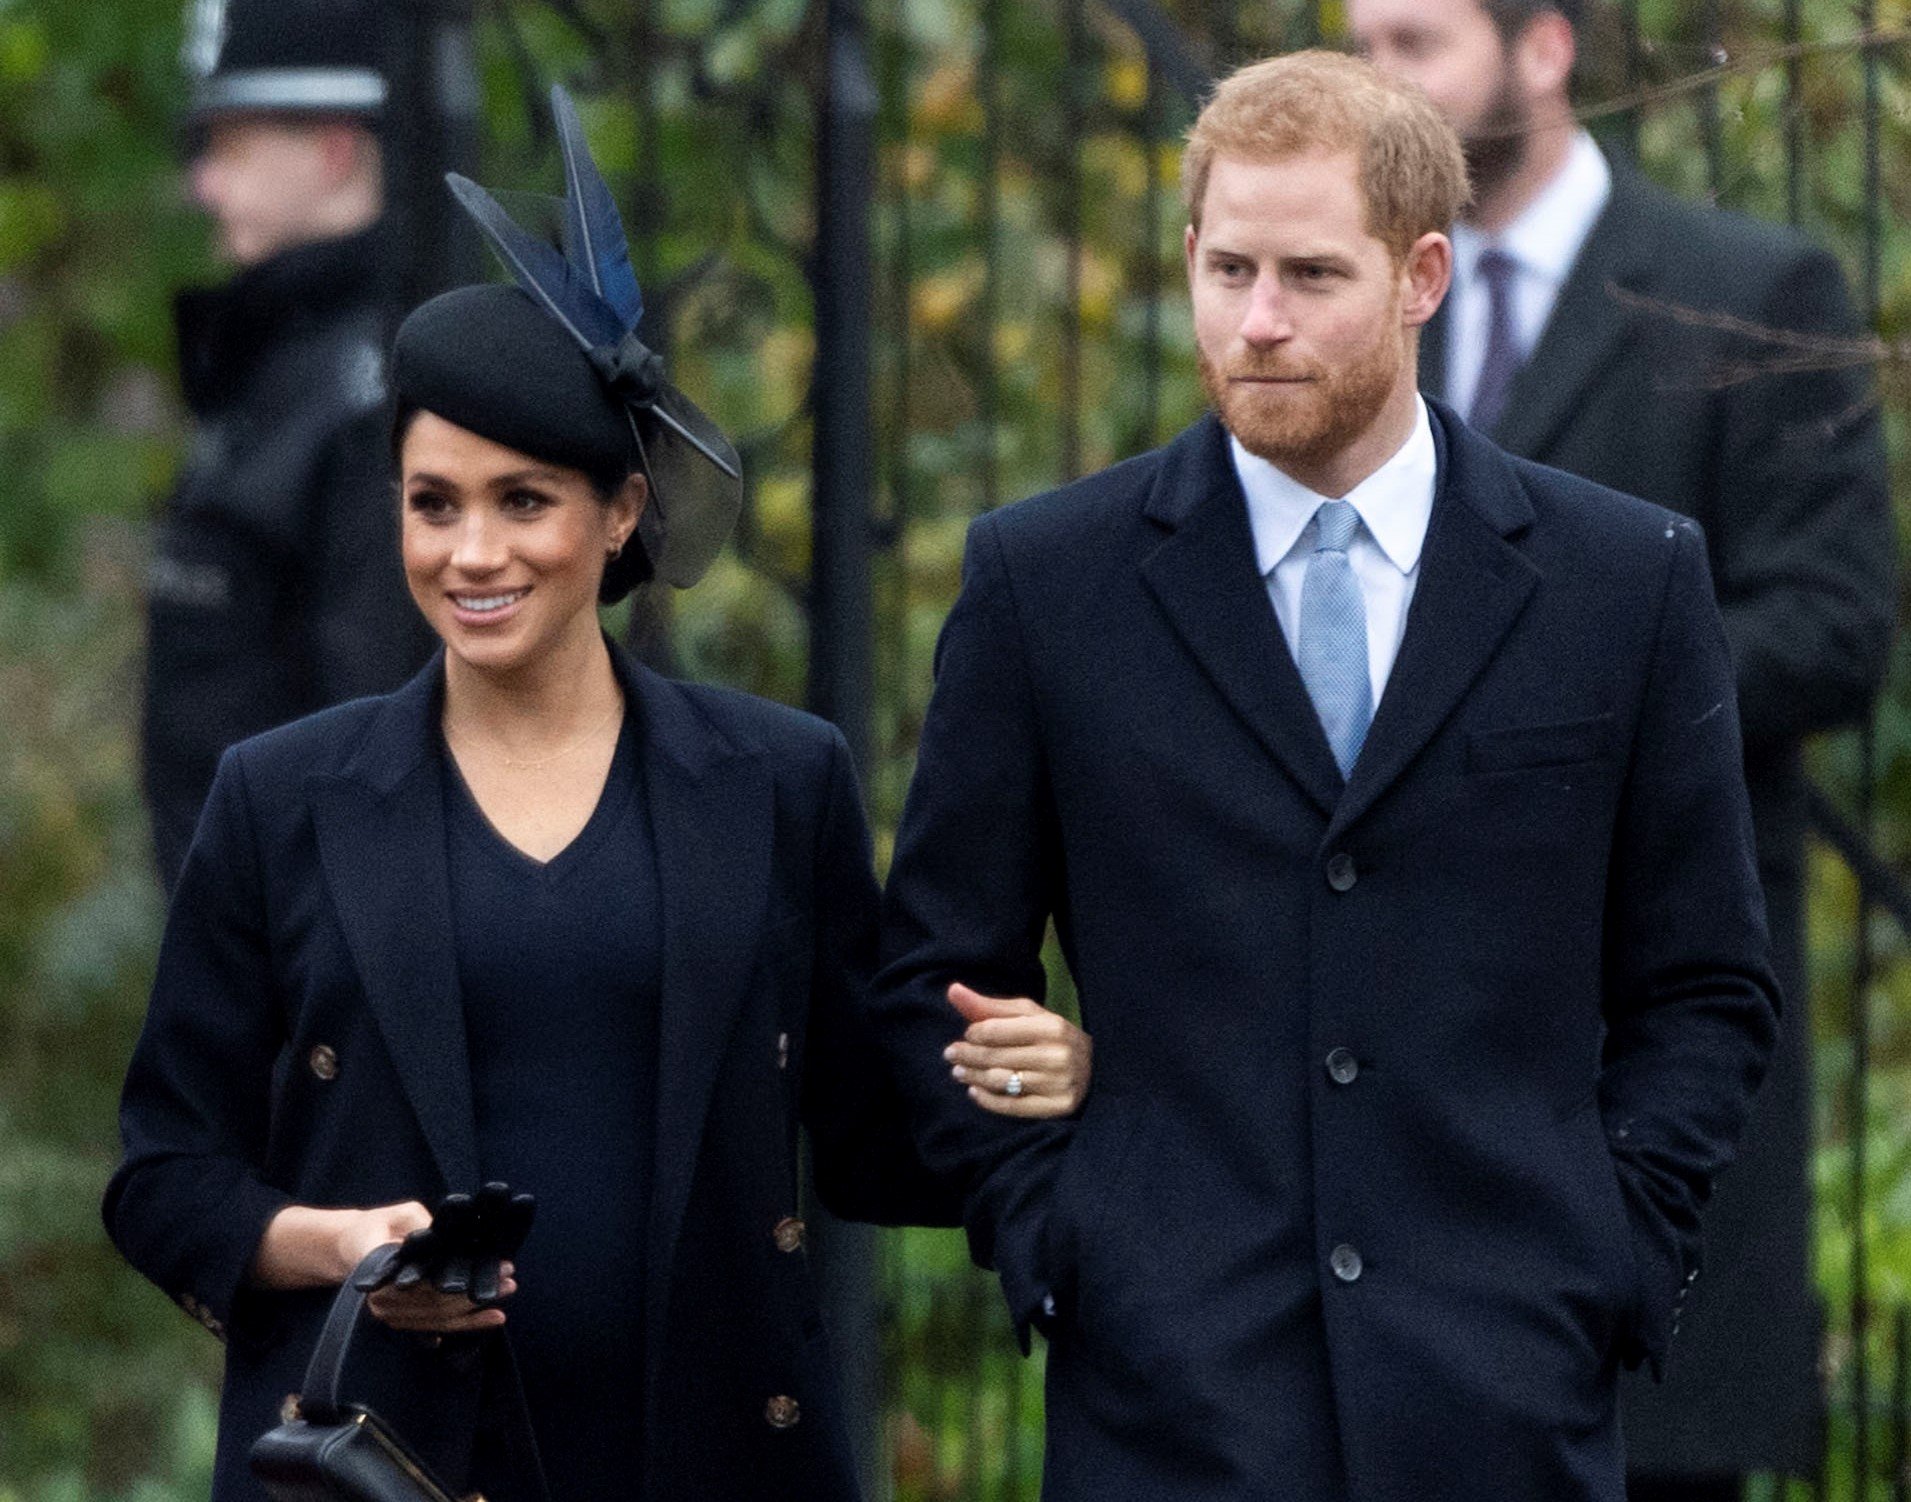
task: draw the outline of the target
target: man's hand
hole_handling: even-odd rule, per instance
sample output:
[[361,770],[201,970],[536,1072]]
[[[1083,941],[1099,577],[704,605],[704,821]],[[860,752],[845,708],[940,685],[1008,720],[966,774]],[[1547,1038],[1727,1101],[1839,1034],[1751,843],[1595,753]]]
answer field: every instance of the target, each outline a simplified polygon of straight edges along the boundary
[[962,1037],[943,1052],[956,1081],[966,1086],[973,1102],[995,1114],[1034,1119],[1065,1117],[1080,1109],[1092,1074],[1092,1039],[1081,1029],[1027,997],[992,998],[957,982],[949,987],[947,999],[968,1024]]

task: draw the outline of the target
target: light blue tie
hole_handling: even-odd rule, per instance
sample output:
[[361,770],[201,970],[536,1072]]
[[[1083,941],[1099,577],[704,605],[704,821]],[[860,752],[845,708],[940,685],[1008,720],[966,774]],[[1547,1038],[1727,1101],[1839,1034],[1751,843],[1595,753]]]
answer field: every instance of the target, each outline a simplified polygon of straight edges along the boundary
[[1373,714],[1364,601],[1346,551],[1361,523],[1358,512],[1346,501],[1324,501],[1315,513],[1316,545],[1303,579],[1298,638],[1298,667],[1343,777],[1348,776],[1360,752]]

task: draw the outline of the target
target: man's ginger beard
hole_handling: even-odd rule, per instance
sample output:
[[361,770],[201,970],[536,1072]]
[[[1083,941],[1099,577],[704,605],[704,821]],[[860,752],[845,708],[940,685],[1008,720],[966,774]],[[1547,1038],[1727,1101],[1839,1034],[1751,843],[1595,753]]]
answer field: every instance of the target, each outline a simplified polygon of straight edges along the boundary
[[[1400,300],[1396,294],[1392,311],[1375,343],[1339,369],[1295,365],[1278,353],[1241,352],[1223,371],[1201,349],[1198,364],[1203,385],[1222,423],[1247,451],[1281,469],[1311,470],[1348,448],[1377,419],[1393,389],[1407,356],[1407,340],[1398,316]],[[1230,377],[1312,376],[1306,384],[1275,386],[1235,385]]]

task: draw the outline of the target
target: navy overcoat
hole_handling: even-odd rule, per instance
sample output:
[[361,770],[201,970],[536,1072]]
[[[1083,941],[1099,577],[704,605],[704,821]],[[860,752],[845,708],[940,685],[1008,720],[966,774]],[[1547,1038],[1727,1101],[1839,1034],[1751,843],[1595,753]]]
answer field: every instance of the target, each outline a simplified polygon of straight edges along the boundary
[[[1883,683],[1897,614],[1896,540],[1881,412],[1867,364],[1808,361],[1781,367],[1764,329],[1784,340],[1847,340],[1863,336],[1836,259],[1792,230],[1676,198],[1614,159],[1611,197],[1579,252],[1491,437],[1506,450],[1672,508],[1701,523],[1735,667],[1750,801],[1777,975],[1791,1006],[1733,1171],[1707,1216],[1708,1270],[1693,1299],[1679,1358],[1662,1388],[1633,1378],[1622,1383],[1622,1407],[1632,1467],[1663,1475],[1781,1472],[1818,1476],[1826,1416],[1820,1301],[1811,1276],[1812,1040],[1803,955],[1807,795],[1800,748],[1806,736],[1863,719]],[[1443,390],[1447,362],[1445,307],[1422,337],[1419,368],[1429,391]]]
[[[121,1112],[125,1157],[105,1196],[106,1225],[129,1260],[227,1344],[214,1499],[261,1498],[245,1454],[297,1389],[331,1293],[268,1293],[247,1287],[246,1272],[265,1224],[286,1203],[367,1207],[476,1187],[479,1166],[446,871],[438,733],[440,660],[395,695],[353,702],[243,743],[225,755],[170,913],[147,1022],[129,1071]],[[842,737],[812,716],[729,691],[667,681],[616,652],[616,667],[639,726],[663,906],[663,969],[656,1152],[646,1266],[646,1452],[633,1458],[631,1497],[846,1500],[858,1493],[798,1224],[797,1123],[811,1128],[820,1190],[836,1210],[866,1218],[938,1218],[890,1120],[862,1025],[878,900],[855,778]],[[348,1395],[367,1400],[456,1481],[469,1464],[482,1368],[468,1338],[434,1348],[376,1327]]]
[[[1774,1039],[1776,1006],[1743,784],[1732,672],[1697,526],[1673,513],[1503,454],[1436,403],[1437,495],[1403,641],[1362,754],[1344,786],[1258,574],[1244,499],[1218,422],[1204,418],[1163,449],[975,523],[891,872],[878,1006],[921,1106],[924,1155],[969,1177],[968,1229],[1025,1322],[1051,1297],[1046,1486],[1050,1502],[1236,1502],[1249,1498],[1623,1502],[1615,1376],[1622,1362],[1665,1359],[1699,1255],[1699,1210],[1732,1149]],[[1032,1126],[963,1116],[942,1097],[937,1010],[951,978],[996,992],[1042,994],[1041,942],[1052,918],[1094,1040],[1096,1076],[1080,1124]]]

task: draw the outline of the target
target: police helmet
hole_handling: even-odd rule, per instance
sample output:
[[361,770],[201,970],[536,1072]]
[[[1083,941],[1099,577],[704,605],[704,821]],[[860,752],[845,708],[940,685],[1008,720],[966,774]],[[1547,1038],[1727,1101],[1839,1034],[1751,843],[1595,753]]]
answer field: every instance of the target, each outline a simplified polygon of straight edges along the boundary
[[194,124],[227,113],[341,114],[375,120],[388,99],[378,0],[189,0],[181,59],[193,80],[191,114]]

